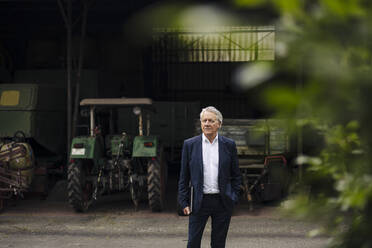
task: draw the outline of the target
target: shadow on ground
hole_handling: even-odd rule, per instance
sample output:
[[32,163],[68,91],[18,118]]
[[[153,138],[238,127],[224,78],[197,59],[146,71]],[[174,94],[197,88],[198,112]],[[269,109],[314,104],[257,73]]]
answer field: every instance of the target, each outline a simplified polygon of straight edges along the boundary
[[[47,195],[43,194],[26,193],[23,198],[14,199],[7,201],[3,212],[12,213],[46,213],[75,214],[75,212],[68,202],[67,191],[67,180],[59,180],[51,188]],[[132,214],[141,213],[151,213],[148,206],[148,202],[146,201],[141,202],[139,208],[135,211],[134,206],[131,200],[129,192],[123,192],[102,196],[89,208],[86,214],[113,213],[111,212],[120,213]],[[167,185],[165,205],[162,214],[173,214],[177,215],[177,199],[178,177],[178,170],[170,170],[169,172]],[[276,208],[280,204],[277,202],[261,205],[263,204],[255,204],[253,212],[249,210],[249,205],[247,201],[242,199],[234,211],[233,215],[250,215],[255,216],[263,214],[263,210],[267,212],[267,208]]]

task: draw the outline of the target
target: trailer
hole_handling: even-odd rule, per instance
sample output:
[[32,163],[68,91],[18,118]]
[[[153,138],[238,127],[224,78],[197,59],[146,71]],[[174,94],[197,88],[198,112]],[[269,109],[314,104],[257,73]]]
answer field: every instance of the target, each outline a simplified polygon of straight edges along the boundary
[[[291,149],[291,140],[284,120],[272,119],[224,119],[219,134],[230,138],[236,142],[239,161],[239,166],[242,176],[242,183],[241,187],[244,197],[249,203],[251,209],[253,209],[253,202],[264,202],[278,200],[286,195],[289,185],[291,173],[290,162],[293,156]],[[196,119],[195,124],[197,133],[201,133],[200,126],[200,121]]]

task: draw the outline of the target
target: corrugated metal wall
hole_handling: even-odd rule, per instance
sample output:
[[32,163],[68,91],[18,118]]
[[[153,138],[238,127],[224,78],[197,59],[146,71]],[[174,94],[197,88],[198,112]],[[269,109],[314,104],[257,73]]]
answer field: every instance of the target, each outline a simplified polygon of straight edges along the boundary
[[234,74],[237,68],[245,63],[260,60],[274,60],[275,33],[273,26],[267,27],[226,27],[206,33],[195,32],[186,29],[181,31],[168,29],[158,30],[154,37],[154,44],[152,48],[152,93],[160,100],[183,101],[199,101],[202,107],[212,105],[220,109],[227,118],[255,118],[261,113],[258,95],[254,92],[250,94],[244,94],[239,91],[233,81]]
[[212,28],[206,32],[197,32],[193,30],[181,29],[159,29],[155,30],[154,39],[154,46],[153,61],[162,62],[166,61],[169,62],[240,62],[260,60],[274,60],[275,34],[275,28],[272,26],[261,26],[259,27],[226,27]]

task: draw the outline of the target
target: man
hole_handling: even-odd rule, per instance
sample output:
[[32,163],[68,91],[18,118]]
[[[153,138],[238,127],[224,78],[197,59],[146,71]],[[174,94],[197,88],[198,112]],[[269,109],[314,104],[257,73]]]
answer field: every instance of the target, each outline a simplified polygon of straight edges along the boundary
[[[179,183],[178,201],[182,208],[185,215],[190,215],[189,219],[188,248],[199,248],[201,243],[202,235],[207,221],[210,215],[212,221],[211,246],[213,248],[225,247],[226,240],[232,212],[234,204],[237,203],[241,181],[241,177],[238,163],[236,146],[234,141],[225,137],[218,135],[218,131],[222,124],[223,118],[221,113],[214,107],[210,106],[201,111],[200,116],[202,135],[185,140],[183,145],[180,176]],[[192,189],[192,201],[190,198],[190,184]]]

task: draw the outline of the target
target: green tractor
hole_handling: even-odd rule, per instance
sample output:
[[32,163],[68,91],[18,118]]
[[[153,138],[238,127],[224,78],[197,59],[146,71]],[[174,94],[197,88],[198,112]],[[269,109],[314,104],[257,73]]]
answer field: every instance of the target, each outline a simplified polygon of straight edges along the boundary
[[[88,135],[75,137],[72,141],[70,156],[70,162],[68,166],[68,201],[77,212],[84,212],[100,195],[118,192],[129,191],[136,210],[141,200],[147,199],[151,210],[155,212],[161,211],[164,207],[165,190],[167,178],[167,165],[162,147],[157,136],[150,135],[150,114],[154,113],[151,99],[145,98],[102,98],[100,99],[85,99],[81,101],[80,106],[89,108],[89,118]],[[119,131],[117,118],[122,112],[118,112],[124,108],[133,108],[134,115],[128,116],[125,120],[132,123],[137,115],[138,128],[138,135],[132,134],[125,130]],[[144,115],[146,119],[146,134],[144,134]]]

